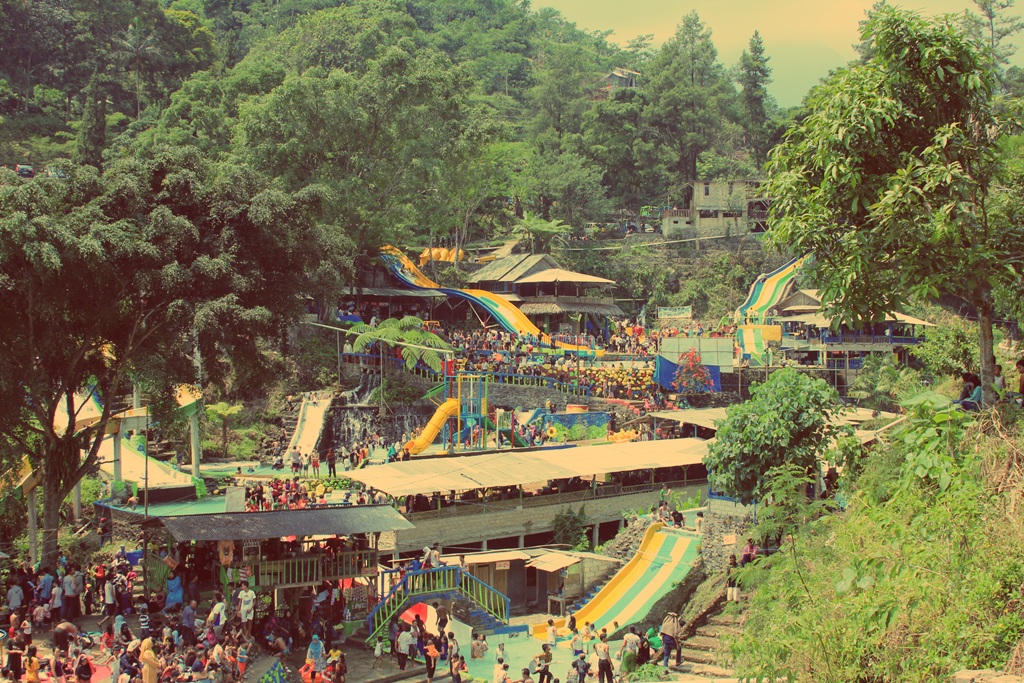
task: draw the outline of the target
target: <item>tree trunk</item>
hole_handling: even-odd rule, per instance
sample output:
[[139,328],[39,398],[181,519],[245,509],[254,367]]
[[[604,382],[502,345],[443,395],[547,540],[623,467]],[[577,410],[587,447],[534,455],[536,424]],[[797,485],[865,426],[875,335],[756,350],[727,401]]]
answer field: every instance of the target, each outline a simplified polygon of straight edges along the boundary
[[999,400],[994,385],[995,367],[993,321],[994,305],[990,287],[986,286],[980,290],[976,304],[978,309],[979,319],[979,353],[980,376],[983,393],[983,401],[986,406],[992,406]]
[[59,516],[60,506],[63,501],[64,496],[60,495],[60,483],[57,478],[47,476],[42,483],[43,491],[43,513],[42,536],[41,566],[57,567],[58,548],[57,537],[57,531],[60,521]]

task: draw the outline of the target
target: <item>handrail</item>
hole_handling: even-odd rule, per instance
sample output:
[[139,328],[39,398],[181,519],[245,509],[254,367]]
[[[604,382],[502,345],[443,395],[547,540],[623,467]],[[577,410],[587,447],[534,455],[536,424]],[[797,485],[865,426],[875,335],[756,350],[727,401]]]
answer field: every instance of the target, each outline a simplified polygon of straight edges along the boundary
[[401,581],[391,588],[376,606],[371,610],[366,619],[371,640],[382,632],[394,617],[400,614],[410,598],[446,592],[456,591],[481,607],[489,614],[507,624],[510,611],[510,599],[499,591],[456,565],[446,566],[423,570],[406,572]]
[[[573,382],[567,382],[543,375],[529,375],[484,371],[474,371],[475,374],[491,378],[502,384],[517,386],[531,386],[546,387],[572,396],[591,396],[591,387]],[[442,381],[443,375],[428,368],[416,366],[409,370],[403,360],[385,356],[384,361],[405,372],[433,381]],[[349,358],[366,359],[370,361],[369,365],[379,365],[380,357],[374,354],[350,353],[342,353],[342,359]]]

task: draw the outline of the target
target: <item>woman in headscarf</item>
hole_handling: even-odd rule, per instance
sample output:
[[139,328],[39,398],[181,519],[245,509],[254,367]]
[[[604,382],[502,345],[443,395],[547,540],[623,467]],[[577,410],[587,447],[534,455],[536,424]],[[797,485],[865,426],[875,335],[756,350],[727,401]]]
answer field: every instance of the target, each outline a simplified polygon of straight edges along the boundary
[[142,642],[140,650],[139,659],[142,666],[143,683],[157,683],[159,673],[161,665],[154,651],[153,642],[151,638],[147,638]]
[[679,640],[682,630],[682,626],[676,612],[668,612],[664,618],[661,628],[660,634],[663,642],[663,666],[667,668],[669,660],[674,651],[677,665],[680,663]]
[[[318,635],[314,634],[310,643],[307,649],[306,659],[313,663],[313,671],[310,678],[311,683],[316,683],[317,674],[321,675],[326,667],[326,651]],[[144,683],[151,683],[147,681]]]

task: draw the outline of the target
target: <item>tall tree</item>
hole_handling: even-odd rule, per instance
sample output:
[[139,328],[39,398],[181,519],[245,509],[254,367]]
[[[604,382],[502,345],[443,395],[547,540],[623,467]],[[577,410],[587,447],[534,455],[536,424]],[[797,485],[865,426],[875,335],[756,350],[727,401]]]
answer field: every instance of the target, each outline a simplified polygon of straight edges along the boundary
[[832,419],[842,411],[837,392],[823,380],[805,375],[790,367],[772,374],[766,382],[752,387],[750,401],[728,407],[726,418],[717,424],[716,440],[705,459],[710,483],[717,490],[748,504],[762,499],[767,492],[765,475],[774,468],[795,464],[801,471],[816,477],[823,458],[833,439],[844,431],[831,423]]
[[829,309],[851,325],[876,319],[907,304],[912,297],[957,296],[972,304],[979,316],[981,377],[988,402],[993,400],[993,287],[1014,282],[1021,269],[1020,249],[1024,228],[1018,215],[1004,211],[998,201],[999,137],[1005,124],[997,115],[993,100],[996,78],[986,54],[963,30],[953,15],[931,20],[900,10],[885,7],[870,18],[863,36],[875,45],[871,59],[838,71],[808,97],[809,115],[793,127],[770,157],[767,195],[773,197],[771,240],[776,246],[796,254],[814,253],[814,272]]
[[[100,176],[94,167],[73,167],[59,182],[42,178],[20,183],[8,170],[0,185],[0,316],[6,323],[0,327],[0,391],[10,399],[0,403],[0,440],[14,444],[43,474],[44,562],[55,561],[60,506],[75,484],[96,466],[112,411],[134,380],[147,380],[166,399],[175,385],[195,378],[192,361],[197,333],[204,358],[248,347],[257,339],[277,331],[277,323],[293,314],[301,281],[289,273],[303,269],[287,251],[304,244],[299,235],[309,213],[294,199],[284,206],[275,193],[246,191],[260,184],[225,169],[217,173],[194,148],[163,149],[151,160],[118,159]],[[104,406],[94,421],[78,422],[81,394],[95,391]]]
[[695,11],[683,18],[676,32],[662,47],[647,67],[645,75],[646,90],[650,104],[648,108],[650,119],[668,153],[668,169],[676,174],[683,183],[691,183],[697,180],[697,160],[702,151],[713,148],[726,120],[731,117],[731,106],[735,98],[735,90],[723,66],[719,61],[710,28],[703,23]]
[[767,151],[766,144],[768,133],[769,112],[772,104],[766,87],[771,81],[772,71],[768,64],[769,59],[766,54],[763,41],[759,32],[755,31],[750,39],[747,50],[743,51],[740,58],[737,80],[742,90],[741,98],[744,112],[743,126],[747,137],[749,147],[753,149],[755,158],[758,164],[763,163]]
[[133,75],[134,87],[136,99],[136,119],[141,115],[141,106],[143,95],[143,73],[149,63],[162,56],[163,52],[153,34],[142,27],[141,22],[137,19],[125,29],[116,35],[116,49],[115,56],[128,70]]
[[79,126],[76,156],[79,163],[92,166],[98,169],[102,169],[103,157],[103,152],[106,142],[106,105],[107,99],[105,90],[102,85],[101,77],[97,72],[91,79],[84,95],[83,115]]
[[1011,14],[1016,0],[973,0],[978,11],[977,15],[968,15],[968,27],[981,36],[986,48],[986,52],[993,68],[1001,76],[1010,58],[1016,51],[1016,47],[1009,43],[1008,39],[1024,30],[1024,24],[1019,15]]

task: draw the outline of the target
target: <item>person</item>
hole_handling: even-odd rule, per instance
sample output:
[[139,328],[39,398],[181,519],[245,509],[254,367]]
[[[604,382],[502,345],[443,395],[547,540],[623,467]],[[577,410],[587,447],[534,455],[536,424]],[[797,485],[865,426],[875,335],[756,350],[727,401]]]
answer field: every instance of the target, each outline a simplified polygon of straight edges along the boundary
[[975,374],[966,372],[961,375],[964,383],[959,399],[953,403],[966,411],[976,412],[981,409],[983,393],[980,380]]
[[590,663],[588,662],[585,653],[580,652],[575,660],[571,663],[571,667],[575,673],[576,679],[579,683],[585,683],[587,677],[590,671]]
[[621,673],[627,674],[635,670],[637,663],[637,654],[639,650],[640,642],[640,637],[637,635],[635,626],[630,626],[628,632],[624,635],[619,654],[621,662]]
[[337,472],[336,468],[337,464],[337,457],[333,448],[327,450],[326,459],[328,467],[328,477],[337,477]]
[[405,671],[410,650],[413,645],[413,638],[408,624],[402,623],[400,627],[400,632],[396,640],[397,654],[399,670]]
[[547,622],[546,635],[547,633],[546,643],[553,647],[557,641],[557,629],[554,625],[554,619],[548,619]]
[[436,613],[436,624],[439,633],[444,633],[449,620],[447,608],[441,606],[435,601],[432,605]]
[[[91,683],[92,676],[95,672],[95,668],[90,658],[84,652],[78,655],[73,669],[77,683]],[[145,683],[152,683],[148,681]]]
[[39,673],[40,671],[40,661],[37,655],[37,647],[34,645],[29,645],[25,653],[24,664],[25,677],[26,683],[39,683],[40,679]]
[[166,593],[164,612],[167,612],[182,605],[184,597],[182,578],[172,571],[169,575],[167,580]]
[[584,650],[582,638],[578,630],[573,629],[571,633],[572,633],[569,646],[572,651],[573,657],[577,657],[584,652]]
[[311,466],[313,473],[314,478],[319,479],[320,477],[320,455],[318,451],[313,451],[310,456],[311,460]]
[[739,590],[737,586],[736,575],[738,568],[737,560],[735,554],[730,556],[727,567],[727,579],[726,583],[727,589],[727,601],[731,602],[735,601],[739,601]]
[[440,656],[438,639],[434,636],[430,636],[425,642],[423,650],[426,672],[426,679],[427,683],[432,683],[436,672],[436,665]]
[[311,457],[310,453],[302,454],[301,459],[302,471],[303,477],[308,477],[311,461]]
[[679,655],[681,628],[678,615],[674,612],[668,612],[663,620],[660,633],[663,647],[663,666],[667,668],[669,664],[669,658],[675,651],[677,667],[680,663],[680,659]]
[[536,664],[536,671],[538,674],[538,683],[550,683],[553,677],[550,670],[550,666],[553,658],[551,651],[551,646],[547,643],[542,644],[542,652],[534,657]]
[[154,651],[154,646],[151,638],[146,638],[142,641],[139,653],[139,661],[142,666],[142,671],[143,683],[157,683],[158,672],[160,671],[161,665]]
[[757,557],[759,550],[758,546],[754,543],[752,538],[747,538],[746,543],[741,555],[740,562],[741,567],[751,562]]
[[64,603],[64,591],[61,583],[55,582],[51,590],[50,608],[54,618],[63,620],[65,616]]
[[312,661],[313,665],[313,669],[311,674],[310,683],[315,683],[318,674],[322,675],[323,672],[326,667],[326,653],[322,642],[317,634],[313,634],[309,645],[307,649],[306,659]]
[[602,633],[599,641],[594,648],[598,661],[598,683],[613,683],[613,668],[606,634]]
[[371,670],[377,668],[378,664],[383,669],[383,637],[378,637],[374,647],[374,660],[371,666]]
[[65,621],[58,624],[54,629],[53,634],[54,650],[57,652],[65,653],[69,650],[69,645],[77,641],[78,629],[72,622]]
[[522,678],[518,679],[517,683],[535,683],[530,671],[527,667],[522,670]]
[[20,611],[25,599],[24,591],[20,584],[13,579],[7,593],[7,606],[12,612],[16,612]]
[[576,618],[571,610],[566,610],[566,628],[571,632],[575,631],[577,626]]
[[242,627],[242,632],[245,638],[249,637],[251,633],[251,627],[254,616],[256,594],[251,589],[247,580],[241,582],[241,590],[238,597],[239,605],[239,611]]
[[99,524],[100,534],[100,549],[107,543],[113,544],[113,521],[104,516],[100,518]]
[[468,672],[468,667],[464,660],[464,657],[459,656],[452,657],[450,666],[452,683],[462,683],[463,680],[462,675],[464,672]]
[[449,654],[449,663],[453,662],[457,656],[461,656],[460,645],[453,630],[448,632]]
[[249,647],[247,643],[248,641],[243,640],[239,646],[239,650],[238,654],[234,655],[234,659],[239,667],[239,678],[245,679],[246,675],[246,669],[249,665]]
[[997,364],[994,368],[994,378],[993,382],[996,389],[1001,395],[1005,389],[1005,377],[1002,373],[1003,369],[1001,365]]

